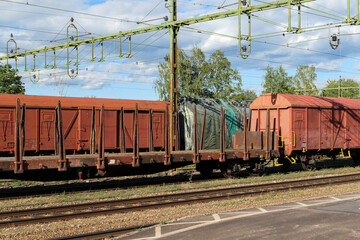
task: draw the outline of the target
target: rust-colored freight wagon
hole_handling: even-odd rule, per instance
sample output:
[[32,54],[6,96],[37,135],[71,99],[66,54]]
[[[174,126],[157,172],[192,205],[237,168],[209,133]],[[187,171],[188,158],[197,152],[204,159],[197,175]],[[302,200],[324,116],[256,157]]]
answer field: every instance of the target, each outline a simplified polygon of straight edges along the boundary
[[[334,156],[338,154],[349,156],[351,152],[354,158],[357,155],[360,148],[360,99],[351,99],[285,94],[279,94],[269,93],[259,97],[250,105],[251,113],[249,121],[250,126],[248,135],[257,132],[268,132],[273,133],[274,138],[270,140],[270,145],[280,152],[282,163],[286,158],[294,162],[296,156],[302,162],[305,169],[314,163],[314,160],[322,155]],[[261,145],[266,142],[258,138],[248,140],[249,150],[251,152],[251,145]],[[244,142],[239,135],[236,143],[241,146]]]
[[[233,161],[241,158],[243,153],[232,149],[226,149],[226,121],[225,112],[221,107],[220,122],[220,131],[219,135],[208,137],[218,137],[220,141],[220,149],[204,149],[203,145],[205,136],[205,124],[202,125],[201,137],[199,137],[200,129],[195,131],[193,135],[194,146],[192,150],[181,150],[180,126],[177,113],[174,117],[174,132],[178,137],[173,139],[173,144],[170,143],[168,102],[112,99],[53,97],[0,94],[0,176],[22,173],[49,176],[55,171],[61,175],[76,170],[79,174],[93,172],[99,175],[108,174],[121,175],[144,174],[158,172],[195,163],[202,174],[209,175],[213,169],[217,168],[228,160]],[[193,122],[194,130],[198,125],[196,113]],[[207,122],[204,114],[203,122]]]
[[[139,148],[148,152],[150,148],[159,149],[164,149],[164,121],[167,102],[153,101],[120,100],[112,99],[83,98],[63,97],[52,97],[21,95],[0,94],[0,153],[2,157],[15,151],[15,135],[16,107],[18,98],[21,110],[25,105],[24,112],[24,151],[29,152],[38,153],[50,151],[54,151],[56,139],[55,136],[56,125],[55,127],[56,110],[59,100],[61,105],[63,131],[65,150],[67,151],[71,150],[75,152],[82,151],[91,151],[91,142],[95,143],[93,147],[97,148],[99,139],[96,133],[100,133],[99,128],[100,123],[101,107],[104,106],[104,136],[105,134],[104,145],[106,150],[119,151],[125,152],[132,151],[133,145],[134,121],[136,104],[138,109],[138,129],[141,134],[139,134]],[[152,142],[150,142],[150,135],[149,128],[152,126],[153,130]],[[152,125],[149,123],[150,115],[151,110]]]
[[[106,165],[125,165],[136,166],[140,164],[139,152],[148,152],[164,150],[167,146],[166,125],[168,102],[154,101],[144,101],[113,99],[58,97],[0,94],[0,172],[12,171],[18,173],[30,170],[39,170],[56,169],[60,171],[66,171],[70,168],[81,168],[96,167],[100,172],[104,172]],[[105,152],[109,154],[124,154],[121,158],[110,158],[105,156]]]

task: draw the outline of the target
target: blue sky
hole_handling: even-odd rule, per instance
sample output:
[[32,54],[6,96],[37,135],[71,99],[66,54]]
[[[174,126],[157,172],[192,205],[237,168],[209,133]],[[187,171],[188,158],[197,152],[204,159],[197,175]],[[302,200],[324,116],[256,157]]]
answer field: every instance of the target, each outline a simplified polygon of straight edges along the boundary
[[[236,39],[204,32],[206,31],[220,33],[225,35],[238,36],[237,17],[223,19],[190,26],[202,31],[181,28],[179,36],[179,47],[188,52],[194,46],[200,46],[207,55],[219,49],[225,52],[233,67],[238,69],[242,76],[243,88],[261,92],[264,70],[268,64],[273,67],[283,66],[290,75],[295,74],[296,66],[309,64],[316,67],[318,76],[317,87],[324,87],[328,79],[336,79],[341,76],[359,81],[360,58],[358,45],[360,26],[344,26],[299,34],[288,34],[256,39],[252,42],[252,52],[249,59],[243,60],[236,49],[238,43]],[[75,23],[84,39],[146,26],[135,22],[169,16],[163,0],[135,0],[131,1],[119,0],[65,0],[61,1],[39,0],[1,0],[0,5],[0,54],[5,54],[7,41],[12,33],[20,51],[28,50],[63,43],[70,17],[75,18]],[[157,66],[169,51],[169,36],[165,29],[158,32],[139,35],[132,37],[134,58],[116,58],[119,49],[117,43],[109,41],[104,46],[107,61],[99,63],[100,46],[95,49],[96,60],[92,62],[88,61],[91,57],[91,49],[87,47],[79,48],[79,58],[83,61],[79,68],[79,76],[74,79],[68,78],[64,67],[53,70],[42,70],[44,56],[37,55],[36,72],[20,72],[26,85],[26,94],[55,96],[59,95],[85,97],[92,96],[96,97],[157,100],[152,84],[158,77]],[[222,3],[229,4],[234,1],[202,0],[178,0],[178,18],[183,19],[237,8],[236,5],[221,9],[216,8]],[[267,19],[287,26],[287,8],[281,8],[254,14],[252,18],[252,35],[283,31],[280,26],[267,23],[260,19]],[[346,17],[346,0],[318,0],[304,5],[342,17]],[[342,19],[303,8],[302,26],[307,27],[341,21]],[[337,34],[339,30],[341,40],[338,49],[332,50],[329,44],[329,34]],[[356,15],[356,1],[351,0],[351,17]],[[59,64],[65,61],[65,54],[59,51],[57,55]],[[293,27],[297,26],[296,7],[292,12]],[[251,4],[256,5],[270,0],[253,0]],[[242,28],[246,36],[246,19],[244,15]],[[19,64],[19,69],[24,71],[24,59]],[[124,38],[124,52],[128,51],[127,42]],[[164,20],[157,20],[150,24],[161,24]],[[28,61],[28,66],[33,65],[31,57]],[[74,57],[73,52],[70,57]]]

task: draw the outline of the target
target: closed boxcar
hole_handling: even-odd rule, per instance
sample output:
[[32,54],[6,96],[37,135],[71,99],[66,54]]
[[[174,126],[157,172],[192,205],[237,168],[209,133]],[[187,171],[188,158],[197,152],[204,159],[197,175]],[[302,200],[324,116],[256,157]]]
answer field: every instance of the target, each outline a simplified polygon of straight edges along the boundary
[[[358,154],[360,147],[360,99],[351,99],[300,95],[267,93],[254,100],[250,106],[251,112],[249,122],[248,135],[257,132],[267,132],[274,133],[274,138],[270,140],[271,147],[267,150],[277,149],[280,155],[280,160],[288,159],[293,160],[297,157],[306,169],[314,164],[314,159],[318,158],[322,155],[334,156],[340,154],[347,157],[352,154],[355,158]],[[249,151],[252,152],[251,145],[263,145],[264,139],[248,139]],[[241,146],[245,143],[242,136],[238,135],[236,139],[236,143]],[[266,147],[259,147],[263,149]]]

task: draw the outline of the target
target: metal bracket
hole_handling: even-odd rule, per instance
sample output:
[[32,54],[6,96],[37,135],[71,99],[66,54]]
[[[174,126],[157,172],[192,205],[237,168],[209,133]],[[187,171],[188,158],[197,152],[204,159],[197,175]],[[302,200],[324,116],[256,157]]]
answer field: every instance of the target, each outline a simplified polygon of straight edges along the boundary
[[133,141],[133,155],[132,160],[133,158],[132,166],[134,167],[138,167],[140,166],[139,147],[139,132],[138,113],[138,105],[136,102],[135,107],[134,118],[134,122]]
[[197,113],[197,109],[195,104],[194,107],[194,115],[193,132],[194,130],[193,138],[194,136],[193,143],[194,152],[193,157],[193,163],[200,163],[199,147],[198,136],[198,130]]
[[104,122],[104,105],[102,105],[100,113],[100,121],[99,126],[100,130],[99,131],[98,150],[98,154],[97,163],[96,165],[98,170],[101,169],[101,170],[105,169],[105,145],[105,138],[104,133],[105,135]]
[[90,146],[90,154],[95,154],[96,152],[96,109],[93,105],[92,110],[92,114],[91,129]]
[[61,103],[62,102],[58,101],[57,110],[56,108],[55,117],[55,129],[56,127],[55,134],[56,141],[55,142],[56,146],[55,147],[55,151],[59,154],[58,167],[58,171],[66,171],[67,169],[67,163],[65,145],[64,141],[63,128],[62,114],[61,107]]
[[16,110],[15,115],[16,113],[15,119],[16,117],[15,134],[15,154],[14,169],[14,173],[23,173],[24,171],[24,163],[23,158],[24,154],[25,136],[25,111],[26,107],[24,103],[21,109],[20,104],[20,99],[17,99],[16,106]]
[[226,155],[225,151],[226,147],[226,130],[225,113],[222,107],[221,108],[220,126],[220,149],[219,158],[219,162],[225,162],[226,160]]
[[248,126],[247,126],[248,124],[246,112],[246,107],[244,106],[243,112],[243,116],[244,132],[244,155],[243,160],[249,160],[250,155],[248,151]]

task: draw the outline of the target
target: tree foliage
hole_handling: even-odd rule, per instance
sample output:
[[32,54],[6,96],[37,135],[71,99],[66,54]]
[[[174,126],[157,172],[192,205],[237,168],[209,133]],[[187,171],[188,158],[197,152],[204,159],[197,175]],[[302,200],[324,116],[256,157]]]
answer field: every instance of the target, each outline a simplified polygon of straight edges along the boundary
[[0,65],[0,93],[15,94],[23,94],[25,93],[25,89],[24,85],[21,80],[21,76],[18,76],[15,69],[12,69],[11,65]]
[[271,93],[269,92],[278,93],[284,93],[295,94],[293,93],[312,95],[318,95],[319,92],[315,84],[317,78],[316,70],[314,66],[302,65],[297,67],[296,73],[293,77],[289,75],[281,65],[278,69],[268,66],[265,70],[265,80],[263,83],[263,93]]
[[257,95],[255,91],[251,90],[241,90],[237,93],[233,94],[232,99],[233,100],[238,101],[253,100],[257,98]]
[[295,89],[293,79],[293,77],[289,76],[282,66],[281,65],[278,69],[271,67],[270,68],[269,64],[265,70],[265,77],[264,75],[265,80],[262,84],[264,89],[262,93],[291,93],[291,94],[295,93]]
[[305,65],[301,65],[297,67],[297,71],[293,79],[296,91],[297,90],[299,90],[298,93],[306,95],[317,95],[320,93],[319,92],[315,84],[316,78],[317,80],[317,75],[315,72],[315,68],[312,64],[312,66]]
[[360,87],[359,83],[351,79],[347,79],[341,78],[338,80],[328,80],[325,88],[322,90],[321,95],[324,96],[333,97],[354,98],[360,98],[359,93],[360,95]]
[[[179,68],[178,85],[178,92],[179,96],[184,96],[196,98],[210,98],[237,99],[244,98],[243,94],[246,92],[241,89],[242,80],[238,70],[231,68],[231,63],[225,56],[224,52],[218,50],[210,55],[209,59],[207,59],[203,51],[198,47],[194,47],[191,51],[191,55],[187,55],[183,50],[179,50],[178,63]],[[169,100],[169,89],[170,67],[169,62],[167,62],[158,64],[159,78],[154,83],[154,88],[159,97],[160,100]]]

